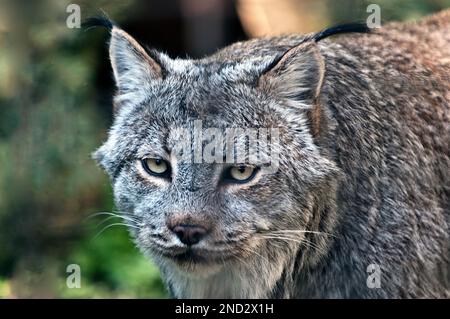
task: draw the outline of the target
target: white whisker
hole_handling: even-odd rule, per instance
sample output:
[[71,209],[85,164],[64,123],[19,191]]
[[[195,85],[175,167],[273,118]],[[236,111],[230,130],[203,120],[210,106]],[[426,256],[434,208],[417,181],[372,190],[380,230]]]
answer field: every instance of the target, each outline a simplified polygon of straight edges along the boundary
[[138,227],[133,225],[122,223],[115,223],[108,225],[103,228],[102,229],[102,230],[95,235],[94,239],[96,239],[101,234],[108,229],[114,226],[121,226],[132,227],[137,229],[141,229]]

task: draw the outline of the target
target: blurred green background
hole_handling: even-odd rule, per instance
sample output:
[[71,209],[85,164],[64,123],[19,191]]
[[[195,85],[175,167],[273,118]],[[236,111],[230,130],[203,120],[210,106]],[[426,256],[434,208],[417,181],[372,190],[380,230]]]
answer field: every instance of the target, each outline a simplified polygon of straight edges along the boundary
[[[450,0],[385,0],[381,1],[345,0],[249,0],[103,1],[78,1],[44,0],[39,2],[1,0],[0,5],[0,298],[160,298],[166,296],[157,268],[133,246],[124,227],[114,226],[97,235],[104,226],[118,221],[99,216],[87,218],[96,212],[114,211],[111,188],[107,177],[95,164],[90,155],[105,139],[107,130],[112,121],[112,97],[114,89],[106,48],[107,34],[105,30],[69,29],[66,24],[68,4],[75,3],[80,6],[82,19],[98,14],[102,10],[140,41],[167,52],[172,56],[200,57],[232,42],[254,36],[293,32],[311,32],[340,22],[365,21],[368,14],[365,9],[370,2],[380,4],[382,21],[409,20],[450,7]],[[66,266],[77,263],[81,268],[81,289],[69,289],[66,284]]]

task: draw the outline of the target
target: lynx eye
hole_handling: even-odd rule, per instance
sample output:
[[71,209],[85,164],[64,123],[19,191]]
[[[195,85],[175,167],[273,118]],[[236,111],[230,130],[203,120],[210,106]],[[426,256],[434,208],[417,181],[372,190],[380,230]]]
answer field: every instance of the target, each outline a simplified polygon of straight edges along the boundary
[[169,166],[169,165],[165,160],[158,158],[146,158],[141,160],[143,167],[147,173],[151,175],[164,177],[168,175],[170,171]]
[[234,166],[230,168],[229,169],[226,173],[225,175],[225,179],[232,182],[243,183],[250,181],[255,175],[257,171],[257,168],[252,166],[246,165],[237,165],[239,166]]

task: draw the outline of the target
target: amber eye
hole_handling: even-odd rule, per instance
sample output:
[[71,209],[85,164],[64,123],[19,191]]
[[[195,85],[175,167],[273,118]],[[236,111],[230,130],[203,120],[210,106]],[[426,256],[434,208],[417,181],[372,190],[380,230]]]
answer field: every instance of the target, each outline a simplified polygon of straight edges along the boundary
[[169,165],[165,160],[158,158],[146,158],[141,160],[143,166],[147,173],[148,173],[155,176],[160,176],[164,177],[169,175],[170,169]]
[[237,165],[239,166],[234,166],[228,169],[225,173],[224,179],[228,181],[229,182],[244,183],[250,181],[255,175],[257,171],[257,168],[252,166],[246,165]]

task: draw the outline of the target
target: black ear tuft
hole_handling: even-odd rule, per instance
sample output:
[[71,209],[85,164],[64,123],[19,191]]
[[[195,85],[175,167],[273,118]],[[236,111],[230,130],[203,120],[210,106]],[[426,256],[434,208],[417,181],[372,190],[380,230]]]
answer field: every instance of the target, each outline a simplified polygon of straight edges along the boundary
[[82,23],[82,27],[88,30],[92,28],[99,27],[103,27],[108,29],[108,31],[111,31],[114,26],[118,26],[103,12],[102,13],[96,16],[88,18]]
[[371,29],[364,23],[347,23],[349,24],[345,24],[339,25],[329,28],[317,33],[313,36],[313,40],[317,42],[321,40],[330,36],[331,36],[344,33],[367,33],[371,32]]

